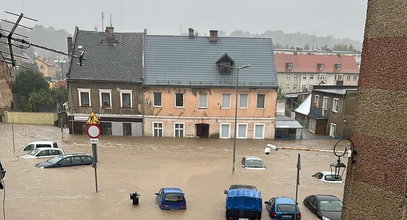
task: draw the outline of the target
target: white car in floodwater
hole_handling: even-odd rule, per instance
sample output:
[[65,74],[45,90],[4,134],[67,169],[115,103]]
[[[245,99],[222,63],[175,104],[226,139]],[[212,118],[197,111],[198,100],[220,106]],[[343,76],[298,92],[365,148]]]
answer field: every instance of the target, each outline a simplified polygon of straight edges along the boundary
[[34,141],[36,142],[31,142],[26,144],[26,145],[22,147],[22,151],[26,151],[30,152],[38,148],[58,148],[58,144],[56,142],[52,141]]
[[26,159],[39,158],[43,158],[54,157],[58,155],[63,155],[64,153],[64,151],[62,149],[58,148],[38,148],[25,155],[21,155],[20,158]]
[[259,157],[249,156],[245,156],[244,158],[243,156],[241,163],[243,168],[257,170],[265,170],[266,167],[263,161]]
[[339,175],[332,174],[330,171],[320,171],[322,172],[318,172],[311,176],[318,179],[323,182],[330,183],[342,183],[343,181],[342,177]]

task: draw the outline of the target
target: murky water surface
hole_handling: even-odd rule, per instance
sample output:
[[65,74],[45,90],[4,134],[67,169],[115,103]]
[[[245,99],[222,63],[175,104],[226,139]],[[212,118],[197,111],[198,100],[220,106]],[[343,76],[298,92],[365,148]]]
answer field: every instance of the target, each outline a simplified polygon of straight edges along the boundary
[[[278,146],[307,147],[322,149],[332,149],[335,139],[291,141],[254,140],[237,140],[236,156],[236,172],[232,176],[232,140],[200,139],[137,138],[125,137],[100,137],[98,147],[99,162],[97,171],[99,192],[95,193],[95,182],[94,169],[90,166],[50,169],[37,169],[33,165],[45,159],[22,159],[18,157],[22,153],[20,148],[27,142],[41,140],[55,140],[66,153],[80,152],[91,153],[91,145],[87,136],[70,136],[64,130],[64,136],[62,141],[60,129],[52,126],[14,125],[15,155],[13,151],[11,124],[0,124],[0,159],[7,172],[5,177],[6,187],[6,216],[8,220],[29,219],[33,220],[52,219],[56,220],[75,219],[137,219],[144,220],[177,219],[212,220],[225,219],[225,196],[222,192],[232,184],[254,184],[262,192],[263,202],[274,196],[282,196],[295,197],[296,167],[297,154],[301,152],[302,166],[298,199],[301,212],[304,220],[318,219],[305,208],[302,202],[307,195],[319,193],[333,194],[342,199],[344,184],[335,184],[323,183],[311,177],[316,171],[329,170],[329,166],[335,159],[332,153],[307,151],[280,150],[264,156],[263,150],[267,143],[272,143]],[[186,195],[188,209],[184,211],[162,211],[156,206],[154,194],[162,187],[181,187]],[[267,165],[267,169],[262,171],[242,169],[239,163],[243,155],[253,155],[261,157]],[[135,191],[141,194],[139,206],[133,206],[128,194]],[[270,219],[263,205],[263,219]],[[1,199],[4,191],[0,190]]]

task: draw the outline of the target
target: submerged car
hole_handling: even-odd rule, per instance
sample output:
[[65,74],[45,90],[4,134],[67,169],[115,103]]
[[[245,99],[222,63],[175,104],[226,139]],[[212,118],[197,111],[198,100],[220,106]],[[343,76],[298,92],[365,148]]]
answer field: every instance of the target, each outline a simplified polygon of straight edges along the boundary
[[318,172],[311,176],[318,179],[323,182],[332,183],[342,183],[343,181],[342,177],[339,175],[332,174],[330,171],[320,171],[322,172]]
[[35,167],[44,168],[49,168],[66,167],[73,166],[88,165],[92,165],[93,159],[90,155],[79,153],[75,154],[71,154],[59,155],[52,158],[46,161],[36,164]]
[[167,210],[182,210],[187,208],[186,204],[186,200],[184,196],[184,194],[180,188],[161,188],[158,193],[155,193],[156,197],[156,202],[160,208],[160,209]]
[[258,157],[250,156],[246,156],[242,158],[241,164],[243,168],[249,169],[260,170],[264,170],[266,167],[262,160]]
[[339,220],[341,219],[342,207],[342,202],[340,199],[333,195],[324,195],[320,194],[322,195],[311,195],[305,198],[303,202],[306,207],[313,213],[318,217],[321,219],[328,220]]
[[272,219],[283,220],[297,220],[301,219],[301,213],[294,199],[286,197],[274,197],[267,201],[265,202],[266,208],[269,215]]
[[25,155],[21,155],[20,158],[27,159],[37,158],[41,158],[54,157],[58,155],[63,155],[64,153],[65,152],[61,149],[57,148],[38,148]]
[[56,142],[52,141],[34,141],[36,142],[31,142],[26,144],[26,145],[22,147],[22,151],[30,151],[30,152],[38,148],[58,148],[58,144]]

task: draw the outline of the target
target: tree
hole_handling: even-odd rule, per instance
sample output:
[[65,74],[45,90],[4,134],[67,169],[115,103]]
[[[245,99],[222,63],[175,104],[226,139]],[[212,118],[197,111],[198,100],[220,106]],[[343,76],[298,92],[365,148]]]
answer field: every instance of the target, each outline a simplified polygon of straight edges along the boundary
[[41,88],[39,91],[32,92],[29,97],[27,102],[23,109],[25,111],[38,111],[43,110],[50,111],[47,109],[52,109],[53,106],[55,106],[55,100],[53,96],[49,90]]
[[41,73],[35,70],[31,69],[27,69],[27,70],[20,71],[16,76],[15,82],[13,88],[13,93],[18,96],[22,98],[23,101],[26,101],[31,93],[37,91],[41,89],[48,89],[48,83]]
[[67,87],[58,87],[60,88],[56,88],[52,90],[51,89],[51,93],[55,103],[59,106],[60,109],[62,109],[63,104],[67,102],[68,100],[68,91]]

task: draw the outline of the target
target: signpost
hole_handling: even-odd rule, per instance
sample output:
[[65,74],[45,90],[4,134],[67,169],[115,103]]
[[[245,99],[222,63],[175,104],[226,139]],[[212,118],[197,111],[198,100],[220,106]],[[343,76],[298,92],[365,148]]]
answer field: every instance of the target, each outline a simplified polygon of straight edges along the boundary
[[91,112],[86,122],[87,126],[87,134],[90,138],[90,141],[92,145],[92,152],[93,160],[92,167],[94,168],[95,174],[95,180],[96,192],[98,192],[97,175],[97,164],[98,160],[97,153],[97,148],[98,138],[101,134],[100,123],[99,119],[95,114],[94,112]]
[[299,176],[301,168],[300,154],[298,154],[297,167],[297,174],[296,189],[296,194],[295,201],[298,206],[297,197],[298,199],[298,185],[300,185],[300,180]]

